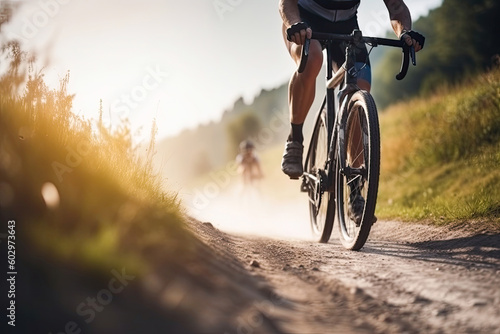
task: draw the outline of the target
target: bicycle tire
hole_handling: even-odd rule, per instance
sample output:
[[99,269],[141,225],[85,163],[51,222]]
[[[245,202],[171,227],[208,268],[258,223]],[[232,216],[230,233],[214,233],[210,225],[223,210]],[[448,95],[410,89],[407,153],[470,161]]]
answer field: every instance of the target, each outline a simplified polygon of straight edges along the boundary
[[[351,250],[358,250],[362,248],[368,238],[374,219],[378,190],[380,166],[380,136],[378,115],[375,103],[371,95],[365,91],[357,91],[351,97],[346,109],[341,116],[341,122],[345,127],[345,132],[344,140],[339,140],[337,145],[344,145],[337,148],[338,155],[336,170],[336,197],[339,226],[339,239],[344,247]],[[357,196],[357,193],[364,197],[364,202],[361,220],[356,224],[350,212],[349,204],[351,199]],[[351,157],[348,153],[350,144],[361,149],[357,157]],[[354,135],[356,127],[361,134],[355,142]],[[344,159],[346,168],[342,171],[340,159]]]
[[[335,215],[335,202],[333,193],[322,191],[322,184],[309,184],[308,191],[309,206],[311,226],[313,234],[321,243],[326,243],[329,241],[332,231]],[[326,182],[325,174],[325,170],[328,158],[329,142],[330,137],[326,121],[326,110],[323,109],[316,121],[310,143],[308,157],[305,168],[306,174],[312,174],[322,182]]]

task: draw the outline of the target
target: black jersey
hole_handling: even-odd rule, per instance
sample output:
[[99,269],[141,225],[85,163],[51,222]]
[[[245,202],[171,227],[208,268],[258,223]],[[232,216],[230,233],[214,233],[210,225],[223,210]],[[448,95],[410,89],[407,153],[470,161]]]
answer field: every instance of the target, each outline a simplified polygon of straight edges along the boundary
[[306,10],[310,12],[328,20],[332,22],[336,22],[349,20],[355,16],[361,0],[299,0],[298,4]]

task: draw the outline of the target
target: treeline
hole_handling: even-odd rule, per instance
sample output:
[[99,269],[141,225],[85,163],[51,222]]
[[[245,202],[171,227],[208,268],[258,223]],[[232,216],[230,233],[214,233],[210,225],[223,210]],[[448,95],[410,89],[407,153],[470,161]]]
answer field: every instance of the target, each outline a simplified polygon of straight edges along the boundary
[[240,142],[247,139],[254,140],[258,150],[263,150],[271,145],[284,141],[288,128],[287,85],[285,84],[279,87],[269,90],[263,89],[254,99],[251,103],[245,102],[243,98],[237,99],[232,107],[224,112],[220,120],[201,125],[194,129],[185,130],[175,137],[166,138],[158,143],[156,159],[157,166],[162,172],[166,179],[182,183],[196,177],[204,174],[214,169],[220,168],[235,158],[238,152]]
[[396,49],[386,48],[385,55],[374,71],[373,90],[379,108],[383,108],[394,102],[419,94],[427,94],[439,86],[448,83],[453,84],[462,79],[489,68],[493,64],[495,56],[500,54],[500,36],[496,28],[498,18],[500,18],[500,2],[496,0],[444,0],[442,6],[431,11],[428,16],[420,18],[415,22],[413,28],[426,36],[425,49],[417,54],[417,67],[411,66],[407,77],[402,82],[394,80],[394,75],[401,60],[401,52]]

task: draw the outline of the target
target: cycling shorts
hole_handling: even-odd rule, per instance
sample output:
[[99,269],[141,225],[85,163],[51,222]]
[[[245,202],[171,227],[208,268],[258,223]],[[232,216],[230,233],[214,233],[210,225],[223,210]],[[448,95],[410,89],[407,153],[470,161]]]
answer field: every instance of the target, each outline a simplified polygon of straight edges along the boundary
[[[314,31],[329,33],[344,34],[351,34],[354,29],[359,29],[356,15],[345,21],[332,22],[322,17],[308,11],[299,5],[299,8],[302,21],[306,22],[311,28]],[[366,46],[357,50],[355,67],[358,72],[357,77],[359,79],[363,79],[371,84],[371,69],[368,52],[367,52]],[[345,56],[346,46],[344,42],[338,41],[332,42],[332,58],[339,68],[345,61]],[[323,44],[323,49],[327,46]]]

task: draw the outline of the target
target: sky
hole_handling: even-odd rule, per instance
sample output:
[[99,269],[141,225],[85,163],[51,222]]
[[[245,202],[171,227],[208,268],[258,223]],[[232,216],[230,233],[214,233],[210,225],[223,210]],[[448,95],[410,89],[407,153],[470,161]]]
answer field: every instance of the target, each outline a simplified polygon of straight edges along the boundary
[[[231,108],[235,100],[242,96],[248,103],[263,89],[272,89],[288,81],[295,67],[284,46],[281,33],[281,21],[278,11],[278,0],[193,0],[187,1],[155,0],[13,0],[22,4],[11,22],[2,31],[8,37],[20,39],[25,47],[38,55],[37,70],[42,70],[50,87],[58,87],[59,80],[70,70],[69,93],[76,93],[73,105],[74,112],[88,119],[98,119],[100,102],[102,98],[105,123],[116,125],[127,118],[139,141],[149,135],[152,122],[156,118],[160,138],[177,134],[181,130],[219,119],[224,111]],[[391,27],[384,1],[362,1],[358,14],[361,29],[365,35],[384,35]],[[441,4],[443,0],[405,0],[414,20]]]

